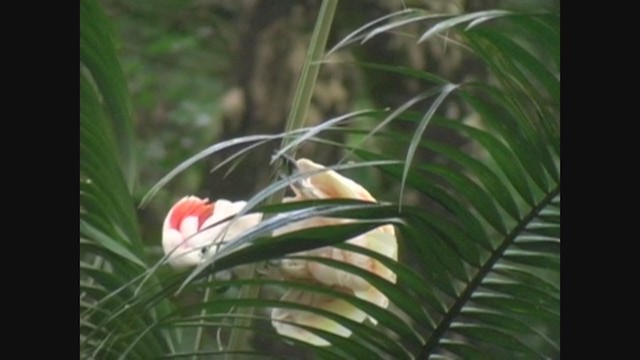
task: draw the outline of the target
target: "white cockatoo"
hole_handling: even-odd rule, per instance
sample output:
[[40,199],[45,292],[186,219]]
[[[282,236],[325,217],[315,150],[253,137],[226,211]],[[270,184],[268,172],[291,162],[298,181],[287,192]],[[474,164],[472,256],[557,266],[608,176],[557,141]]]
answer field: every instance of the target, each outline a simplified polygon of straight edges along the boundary
[[260,223],[263,214],[257,213],[252,213],[229,220],[212,227],[212,225],[226,218],[237,214],[246,206],[246,201],[231,202],[223,199],[211,202],[207,199],[201,199],[195,196],[188,196],[181,199],[171,208],[164,221],[162,237],[162,244],[165,255],[168,255],[168,261],[174,269],[183,269],[195,266],[204,258],[205,254],[211,255],[220,246]]
[[[282,278],[287,279],[319,283],[349,293],[384,308],[388,306],[389,302],[386,296],[359,276],[317,262],[294,259],[282,259],[278,272]],[[303,158],[296,161],[297,170],[301,173],[314,173],[291,187],[296,197],[285,198],[283,202],[291,202],[318,199],[355,199],[374,202],[376,201],[367,190],[354,181],[309,160]],[[300,327],[293,325],[298,324],[325,330],[345,337],[350,335],[350,331],[334,321],[322,316],[309,312],[292,309],[276,308],[271,312],[272,324],[280,334],[313,344],[323,346],[330,345],[327,341]],[[305,292],[297,289],[291,289],[283,296],[283,300],[296,302],[329,311],[346,317],[354,321],[361,322],[368,318],[375,323],[376,321],[348,302],[321,294]],[[364,255],[332,247],[325,247],[294,254],[298,255],[322,257],[346,262],[367,270],[395,283],[397,275],[377,261]],[[398,247],[393,225],[384,225],[345,242],[366,248],[384,255],[397,261]],[[273,235],[277,235],[307,228],[348,222],[348,219],[325,218],[318,217],[291,223],[276,230]]]

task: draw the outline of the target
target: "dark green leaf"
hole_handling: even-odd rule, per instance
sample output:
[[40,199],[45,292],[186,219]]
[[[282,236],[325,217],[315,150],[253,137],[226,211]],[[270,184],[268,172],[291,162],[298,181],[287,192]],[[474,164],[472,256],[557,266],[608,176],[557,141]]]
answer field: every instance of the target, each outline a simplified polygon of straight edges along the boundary
[[469,277],[462,261],[462,260],[454,250],[434,232],[429,227],[422,226],[418,227],[421,236],[415,241],[420,241],[421,238],[425,248],[425,251],[430,251],[434,253],[436,257],[446,268],[449,273],[457,279],[465,283],[469,281]]
[[444,219],[433,219],[427,214],[419,218],[427,224],[428,228],[436,233],[442,241],[459,255],[464,260],[469,264],[478,267],[481,265],[480,254],[473,239],[462,231],[460,227],[448,220]]
[[415,255],[418,260],[418,265],[422,267],[425,277],[439,289],[451,297],[456,297],[458,293],[454,287],[453,282],[446,268],[443,268],[441,261],[435,255],[430,245],[431,241],[436,241],[435,238],[429,238],[425,241],[424,233],[418,230],[417,227],[407,227],[401,229],[404,239],[416,239],[411,242],[413,245],[411,254]]
[[530,302],[525,299],[519,299],[508,296],[482,293],[478,292],[472,296],[472,301],[476,303],[484,305],[495,310],[514,314],[539,322],[544,322],[549,323],[554,326],[559,326],[560,318],[559,314],[554,313],[539,305]]
[[554,285],[547,280],[542,279],[541,277],[530,272],[525,271],[519,267],[516,267],[504,264],[496,264],[494,271],[499,274],[503,275],[507,277],[517,279],[521,283],[525,283],[541,290],[559,297],[560,295],[560,289],[555,285]]
[[483,342],[495,345],[521,353],[533,358],[544,358],[544,357],[516,338],[499,330],[488,327],[469,324],[452,324],[451,329],[457,333],[470,337]]
[[506,228],[502,220],[502,216],[498,211],[492,199],[482,188],[465,176],[447,168],[448,167],[432,164],[434,165],[422,165],[421,168],[438,175],[444,179],[457,191],[463,194],[473,207],[497,230],[502,234],[506,234]]
[[516,238],[514,243],[518,248],[523,250],[540,252],[553,253],[560,253],[560,239],[551,237],[534,235],[524,235]]
[[545,306],[551,311],[559,313],[560,311],[560,299],[552,295],[538,289],[531,287],[526,284],[522,284],[515,282],[489,279],[483,282],[482,286],[489,289],[505,294],[511,295],[515,298],[524,298],[531,302]]
[[539,267],[545,269],[553,270],[559,272],[560,270],[560,260],[559,256],[543,253],[531,251],[507,250],[504,257],[506,261],[507,260],[518,263],[523,264]]
[[538,235],[555,238],[560,238],[560,227],[559,223],[537,222],[533,222],[526,227],[527,231]]
[[125,79],[116,57],[112,36],[109,32],[108,20],[95,0],[82,0],[80,6],[80,61],[89,71],[108,108],[113,120],[112,124],[120,152],[120,162],[127,181],[128,189],[131,190],[135,181],[136,172],[135,163],[135,155],[133,141],[133,127],[131,119],[132,111]]
[[495,358],[483,350],[482,350],[470,344],[462,342],[443,339],[440,343],[441,347],[465,359],[491,360]]
[[[478,113],[489,127],[498,132],[509,145],[519,162],[528,173],[532,180],[544,191],[548,191],[548,183],[543,170],[538,153],[533,142],[528,139],[525,133],[526,125],[521,122],[518,124],[512,114],[507,111],[503,108],[499,108],[470,95],[466,95],[465,99]],[[497,90],[490,94],[496,96]]]
[[506,140],[537,186],[545,192],[548,188],[547,180],[544,176],[542,164],[557,183],[559,176],[557,167],[549,152],[548,144],[544,140],[554,143],[559,141],[559,132],[556,126],[556,119],[552,112],[543,111],[543,106],[537,102],[537,98],[541,96],[538,91],[532,88],[528,81],[509,57],[499,51],[486,39],[476,34],[468,34],[474,48],[492,68],[498,75],[507,91],[503,91],[494,87],[481,83],[475,85],[489,95],[501,108],[496,108],[487,102],[477,101],[472,104],[479,112],[489,110],[490,117],[483,115],[484,121],[489,121],[498,116],[499,122],[494,121],[490,123],[498,130],[503,131],[504,140]]
[[491,155],[497,164],[511,183],[512,185],[529,205],[533,206],[535,202],[532,192],[516,158],[504,144],[489,133],[463,124],[451,121],[439,122],[438,124],[443,126],[462,131],[467,134],[473,139],[482,145]]
[[544,341],[556,350],[559,350],[559,346],[548,338],[547,336],[532,327],[527,323],[507,314],[503,314],[495,311],[477,308],[466,308],[462,310],[462,314],[467,317],[479,322],[479,324],[486,324],[501,329],[506,332],[510,332],[514,334],[520,334],[526,336],[536,336]]
[[[456,216],[458,220],[462,222],[463,228],[468,234],[473,239],[481,246],[490,251],[494,247],[489,241],[480,223],[469,210],[440,187],[432,185],[430,181],[425,181],[425,178],[415,171],[413,171],[408,174],[407,184],[428,196]],[[382,170],[397,179],[401,179],[402,167],[395,165],[378,166]],[[384,158],[379,155],[364,151],[357,150],[355,153],[364,160]],[[430,213],[429,218],[440,221],[442,216],[434,213]]]
[[478,178],[494,198],[498,201],[505,211],[515,219],[520,219],[519,210],[515,202],[508,189],[489,167],[480,161],[468,155],[463,152],[438,143],[423,141],[424,146],[449,158],[472,171],[472,174]]
[[81,220],[80,223],[80,230],[81,234],[86,234],[88,237],[93,239],[103,247],[108,250],[130,261],[135,264],[139,265],[141,268],[145,268],[146,266],[143,261],[138,258],[137,256],[124,246],[96,229],[89,224]]
[[529,71],[533,76],[533,78],[541,82],[551,97],[555,105],[559,106],[560,100],[560,82],[541,62],[528,51],[504,34],[490,29],[482,29],[479,34],[486,39],[492,42],[492,44],[502,52],[507,54]]

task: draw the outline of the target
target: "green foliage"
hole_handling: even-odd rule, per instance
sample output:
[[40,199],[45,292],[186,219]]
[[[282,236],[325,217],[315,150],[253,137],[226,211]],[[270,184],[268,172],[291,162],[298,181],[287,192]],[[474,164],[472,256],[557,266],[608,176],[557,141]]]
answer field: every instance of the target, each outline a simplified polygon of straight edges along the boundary
[[[132,197],[125,179],[132,180],[136,176],[132,153],[132,130],[129,98],[123,76],[115,56],[105,16],[93,0],[82,0],[81,4],[80,79],[80,302],[80,356],[92,358],[102,354],[111,356],[126,352],[126,343],[121,340],[124,335],[144,329],[158,316],[170,308],[166,300],[159,302],[155,308],[139,313],[112,313],[111,310],[124,306],[135,293],[125,286],[141,275],[147,268]],[[150,353],[162,354],[171,349],[169,337],[154,331],[139,342],[149,349]],[[142,355],[142,349],[138,348],[134,352]]]
[[[333,131],[364,135],[361,145],[332,144],[346,148],[359,162],[329,166],[333,170],[376,168],[401,189],[429,199],[433,208],[397,202],[375,204],[341,200],[266,205],[264,201],[300,178],[300,174],[286,175],[249,199],[245,212],[257,210],[273,216],[190,271],[178,274],[167,270],[163,259],[156,263],[148,260],[139,232],[130,182],[135,176],[132,149],[131,105],[104,16],[93,0],[81,2],[80,273],[80,358],[136,358],[229,355],[241,358],[282,356],[266,349],[230,350],[217,340],[216,332],[245,326],[232,320],[247,317],[262,336],[294,346],[322,359],[375,358],[403,359],[428,358],[543,358],[559,356],[560,291],[559,286],[560,252],[559,13],[534,14],[497,11],[435,17],[420,11],[405,11],[360,28],[331,51],[363,41],[410,23],[425,24],[419,41],[448,41],[450,36],[481,61],[491,73],[491,81],[454,84],[421,70],[378,64],[362,65],[434,86],[397,109],[384,112],[356,112],[314,127],[297,129],[288,133],[240,138],[212,146],[180,164],[154,187],[145,201],[149,201],[160,188],[196,162],[231,145],[245,146],[238,154],[258,148],[265,141],[287,137],[291,147],[306,141],[332,143],[320,135]],[[349,264],[320,258],[315,261],[361,276],[390,298],[392,305],[385,310],[354,296],[313,284],[291,283],[256,276],[248,279],[223,276],[239,265],[276,260],[303,250],[331,245],[376,258],[398,275],[397,284]],[[326,316],[353,332],[348,339],[312,328],[308,329],[336,345],[322,348],[280,337],[268,324],[269,310],[276,307],[305,310]],[[341,298],[376,318],[378,325],[361,324],[323,310],[262,296],[244,296],[236,290],[246,285],[274,292],[295,289]],[[398,262],[344,241],[383,224],[394,224],[399,234],[401,256]],[[270,233],[289,222],[319,216],[357,219],[354,223],[303,230],[274,237]],[[452,131],[469,141],[464,149],[422,136],[434,127]],[[474,115],[464,119],[445,117],[440,109],[452,96],[465,103]],[[397,158],[368,145],[366,139],[382,140],[404,149],[404,157]],[[450,162],[422,164],[414,155],[421,150],[432,151]],[[384,126],[392,121],[414,129],[413,133],[399,133]],[[176,301],[176,296],[192,296],[189,307]],[[359,118],[375,125],[358,128]],[[253,315],[237,311],[252,307]]]

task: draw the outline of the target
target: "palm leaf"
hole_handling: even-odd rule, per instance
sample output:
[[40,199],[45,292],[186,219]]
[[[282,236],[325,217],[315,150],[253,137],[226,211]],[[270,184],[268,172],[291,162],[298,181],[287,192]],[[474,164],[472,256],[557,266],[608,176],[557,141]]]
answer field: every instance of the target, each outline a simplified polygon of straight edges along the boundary
[[118,159],[125,177],[129,190],[132,190],[136,175],[133,137],[132,110],[125,79],[116,57],[113,38],[107,18],[99,7],[96,1],[84,0],[80,4],[80,56],[81,68],[85,67],[101,96],[104,100],[105,108],[111,119],[109,125],[113,130],[113,134],[118,153]]
[[[107,20],[95,1],[85,0],[80,2],[81,16],[80,57],[81,64],[80,79],[80,311],[80,349],[81,357],[114,357],[125,351],[127,334],[143,328],[158,315],[169,310],[168,302],[164,301],[154,308],[131,317],[128,322],[110,321],[112,312],[130,300],[133,290],[121,287],[145,271],[144,246],[140,238],[131,191],[135,178],[135,158],[133,154],[131,108],[125,81],[115,55],[112,37],[109,33]],[[146,350],[138,348],[133,352],[137,357],[168,352],[172,345],[164,332],[153,331],[140,342]]]

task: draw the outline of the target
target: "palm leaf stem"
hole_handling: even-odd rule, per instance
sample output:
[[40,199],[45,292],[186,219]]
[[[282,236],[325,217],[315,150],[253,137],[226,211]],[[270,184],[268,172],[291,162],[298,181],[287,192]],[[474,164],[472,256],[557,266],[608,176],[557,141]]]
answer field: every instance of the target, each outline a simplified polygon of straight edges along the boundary
[[455,317],[460,315],[461,310],[481,284],[485,277],[490,273],[497,261],[504,257],[504,253],[514,242],[517,236],[521,234],[529,223],[548,205],[552,202],[554,198],[560,194],[560,182],[534,207],[529,212],[505,238],[501,245],[495,249],[484,265],[477,272],[468,285],[447,311],[425,344],[417,357],[419,359],[427,359],[438,345],[439,341],[449,328]]

